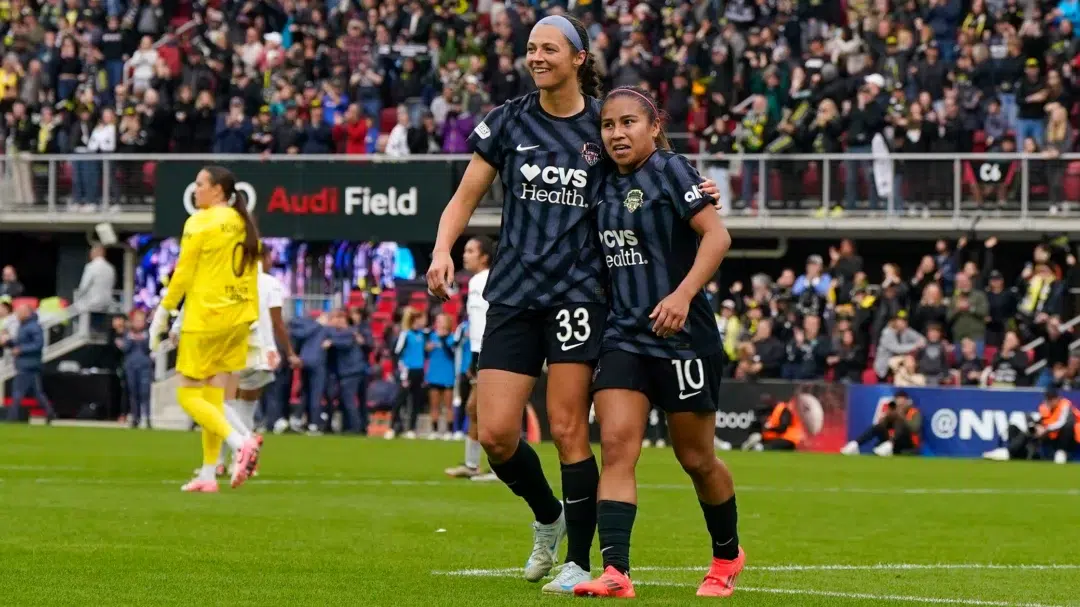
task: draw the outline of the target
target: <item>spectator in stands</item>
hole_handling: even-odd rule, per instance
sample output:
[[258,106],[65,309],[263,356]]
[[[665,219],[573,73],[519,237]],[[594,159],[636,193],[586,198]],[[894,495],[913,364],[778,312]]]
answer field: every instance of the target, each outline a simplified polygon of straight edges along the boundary
[[218,117],[213,150],[215,154],[241,154],[247,152],[251,130],[251,125],[246,116],[244,108],[246,102],[240,97],[235,96],[230,100],[228,113]]
[[19,322],[18,332],[15,338],[7,343],[7,347],[14,358],[15,376],[12,384],[11,405],[8,409],[8,422],[15,422],[20,420],[20,408],[25,397],[33,398],[46,412],[46,423],[49,424],[56,418],[51,403],[43,390],[41,372],[43,367],[42,360],[44,344],[44,336],[37,315],[28,304],[17,305],[15,312]]
[[986,295],[983,291],[974,289],[970,277],[965,273],[959,273],[956,277],[956,288],[953,294],[949,320],[952,326],[952,342],[957,343],[966,338],[970,338],[976,342],[978,350],[981,352],[985,343],[986,321],[989,311],[989,307]]
[[942,324],[933,323],[926,326],[926,343],[918,352],[917,359],[917,372],[925,378],[925,385],[937,386],[949,375],[949,367],[948,358],[952,348],[944,339]]
[[1031,385],[1032,379],[1025,373],[1029,363],[1028,355],[1019,349],[1021,344],[1018,334],[1013,331],[1008,331],[1005,335],[1001,349],[996,354],[991,362],[991,373],[992,385],[996,388],[1023,387]]
[[819,379],[823,377],[826,369],[826,360],[832,352],[831,339],[821,334],[821,318],[814,315],[808,315],[804,318],[802,328],[795,329],[793,340],[787,344],[786,363],[783,368],[783,379],[800,380]]
[[881,334],[874,363],[874,368],[879,380],[883,381],[888,377],[894,357],[902,357],[912,353],[925,345],[924,337],[908,326],[908,313],[904,310],[900,310],[893,317]]
[[18,279],[17,273],[14,267],[10,265],[5,265],[0,273],[0,296],[11,298],[16,298],[23,295],[24,289],[22,284]]
[[409,156],[410,152],[408,139],[409,125],[409,115],[408,110],[403,104],[397,108],[397,122],[391,131],[387,140],[385,152],[388,156],[397,157]]
[[348,107],[343,117],[339,118],[333,128],[332,135],[338,152],[356,155],[367,153],[367,138],[369,126],[368,118],[362,116],[360,106],[354,103]]

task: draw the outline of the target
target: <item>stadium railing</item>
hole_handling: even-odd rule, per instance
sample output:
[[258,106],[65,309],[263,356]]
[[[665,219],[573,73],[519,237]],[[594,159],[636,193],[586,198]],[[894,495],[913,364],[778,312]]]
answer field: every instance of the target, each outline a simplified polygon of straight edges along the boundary
[[[66,355],[90,343],[91,335],[90,313],[76,306],[69,307],[39,318],[44,340],[42,355],[43,362],[49,362]],[[5,398],[5,383],[15,377],[14,357],[8,354],[0,358],[0,404]]]
[[[950,219],[960,224],[977,211],[1012,220],[1064,219],[1080,212],[1073,204],[1080,200],[1080,155],[1072,154],[1050,158],[1042,155],[974,153],[962,154],[893,154],[884,156],[846,154],[734,155],[721,158],[689,154],[703,174],[721,180],[729,177],[733,200],[739,201],[743,179],[752,179],[750,203],[735,202],[729,212],[773,219],[801,217],[820,215],[823,223],[837,219],[822,211],[844,204],[845,216],[879,218],[883,215],[907,220]],[[310,155],[306,156],[212,155],[90,155],[38,155],[9,152],[0,175],[0,212],[15,213],[86,211],[74,205],[76,180],[89,174],[75,167],[95,166],[88,173],[110,177],[93,179],[92,201],[105,200],[111,212],[152,214],[158,173],[171,162],[250,163],[268,172],[305,171],[318,163],[318,171],[349,171],[368,163],[449,163],[453,168],[447,190],[459,181],[471,156],[465,155],[424,155],[394,158],[383,155]],[[502,201],[498,181],[481,204],[491,213]],[[882,193],[872,202],[873,190]],[[999,204],[999,194],[1004,194],[1004,204]]]

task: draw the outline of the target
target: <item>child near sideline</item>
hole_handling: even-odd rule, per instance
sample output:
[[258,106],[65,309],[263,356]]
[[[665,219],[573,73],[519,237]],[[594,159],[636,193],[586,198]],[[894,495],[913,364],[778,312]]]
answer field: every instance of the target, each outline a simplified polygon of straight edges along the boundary
[[435,329],[429,335],[425,348],[428,354],[428,364],[425,378],[428,388],[432,429],[429,438],[441,437],[445,440],[449,440],[453,437],[450,431],[453,418],[453,409],[452,404],[455,373],[454,365],[456,342],[452,330],[452,320],[448,314],[440,313],[435,317]]
[[150,400],[153,369],[153,364],[151,359],[146,314],[143,310],[134,310],[131,315],[131,327],[122,336],[116,339],[116,344],[124,356],[123,367],[130,405],[130,424],[132,428],[142,427],[151,429]]
[[414,439],[418,416],[426,401],[424,386],[426,360],[427,356],[426,347],[428,333],[426,313],[409,306],[403,313],[400,332],[394,350],[397,359],[403,390],[395,404],[391,429],[384,436],[388,439],[394,438],[397,432],[403,431],[402,422],[403,410],[407,400],[411,402],[408,420],[408,425],[404,427],[404,438]]

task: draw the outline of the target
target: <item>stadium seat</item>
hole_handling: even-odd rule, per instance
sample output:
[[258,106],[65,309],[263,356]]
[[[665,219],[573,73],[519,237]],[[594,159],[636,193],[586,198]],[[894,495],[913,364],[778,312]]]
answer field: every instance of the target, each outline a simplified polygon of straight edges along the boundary
[[32,297],[19,297],[13,299],[11,303],[13,308],[17,308],[23,305],[29,305],[32,309],[37,310],[39,306],[39,302],[38,298]]
[[379,121],[379,132],[389,134],[390,132],[397,123],[397,107],[388,107],[381,110]]
[[862,383],[866,385],[873,385],[878,383],[878,379],[876,373],[872,368],[867,368],[862,373]]
[[998,352],[998,347],[986,345],[984,349],[984,354],[983,358],[987,365],[991,364],[994,358]]

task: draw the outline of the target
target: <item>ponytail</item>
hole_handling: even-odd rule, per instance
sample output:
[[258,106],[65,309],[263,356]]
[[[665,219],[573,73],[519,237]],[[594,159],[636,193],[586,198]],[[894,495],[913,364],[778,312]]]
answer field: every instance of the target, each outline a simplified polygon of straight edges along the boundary
[[244,223],[245,231],[243,246],[242,264],[244,268],[257,264],[260,260],[260,236],[253,217],[248,210],[246,193],[235,189],[230,199],[232,208],[241,216]]
[[573,27],[582,43],[582,49],[586,54],[584,63],[578,69],[577,75],[582,94],[586,96],[597,98],[601,97],[601,80],[596,65],[596,61],[590,49],[590,38],[583,24],[577,19],[568,15],[563,16]]
[[241,264],[239,269],[234,267],[234,271],[241,273],[251,266],[255,266],[260,260],[260,237],[253,218],[248,210],[248,201],[244,192],[238,189],[235,175],[229,170],[220,166],[208,166],[204,170],[210,178],[211,184],[220,186],[228,205],[238,213],[243,221],[245,228],[244,240],[241,246],[242,250]]

